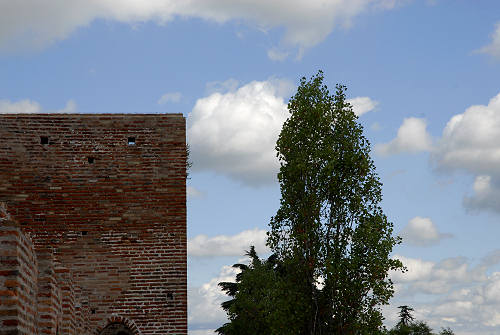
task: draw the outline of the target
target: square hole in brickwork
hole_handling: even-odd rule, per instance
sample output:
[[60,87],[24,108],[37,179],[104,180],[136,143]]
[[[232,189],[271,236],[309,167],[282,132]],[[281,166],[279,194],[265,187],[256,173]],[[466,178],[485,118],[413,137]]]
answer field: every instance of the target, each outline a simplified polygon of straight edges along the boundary
[[46,219],[45,215],[41,214],[36,214],[34,218],[34,221],[39,222],[45,222],[46,220]]
[[86,231],[81,231],[81,235],[83,236],[87,235],[88,232]]
[[40,136],[40,142],[42,145],[46,145],[49,144],[49,138],[46,136]]
[[134,137],[128,137],[128,145],[135,145],[136,143],[136,138]]
[[89,164],[93,164],[95,160],[95,158],[93,157],[88,157],[88,162]]
[[91,309],[91,314],[96,314],[96,309]]
[[169,300],[173,300],[173,293],[171,292],[167,292],[167,299]]

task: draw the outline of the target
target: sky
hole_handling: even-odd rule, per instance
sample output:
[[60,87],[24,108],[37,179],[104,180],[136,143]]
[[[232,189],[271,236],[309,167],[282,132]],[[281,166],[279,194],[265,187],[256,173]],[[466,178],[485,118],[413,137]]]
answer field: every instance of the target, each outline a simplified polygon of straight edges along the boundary
[[188,0],[76,0],[70,1],[0,0],[0,113],[183,113],[187,119],[187,136],[193,164],[188,182],[188,261],[189,335],[208,335],[227,320],[219,304],[228,298],[219,290],[216,283],[234,279],[235,271],[230,265],[245,260],[244,253],[252,244],[263,257],[269,252],[265,245],[267,225],[279,206],[280,192],[276,177],[279,166],[273,147],[287,114],[287,103],[303,76],[308,78],[323,69],[326,85],[332,90],[338,82],[348,87],[347,94],[371,144],[372,156],[383,185],[383,210],[404,242],[392,252],[409,268],[405,274],[391,273],[397,293],[383,310],[387,327],[395,325],[398,305],[413,306],[416,318],[424,320],[436,330],[449,326],[458,334],[500,334],[500,67],[500,2],[493,0],[306,0]]

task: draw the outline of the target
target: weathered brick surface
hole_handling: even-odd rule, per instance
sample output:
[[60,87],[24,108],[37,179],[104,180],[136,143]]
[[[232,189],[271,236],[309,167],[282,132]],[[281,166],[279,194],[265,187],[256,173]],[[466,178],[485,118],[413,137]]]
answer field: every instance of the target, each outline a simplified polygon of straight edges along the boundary
[[[6,203],[11,215],[31,237],[38,253],[50,253],[58,263],[53,274],[44,273],[34,287],[53,287],[52,309],[47,313],[51,327],[59,322],[59,334],[93,334],[106,327],[106,323],[113,315],[132,320],[139,334],[187,334],[186,252],[185,119],[180,114],[164,115],[46,115],[0,115],[0,202]],[[62,320],[58,321],[57,308],[62,310]]]
[[38,278],[38,296],[37,300],[38,318],[37,330],[40,335],[56,335],[62,321],[61,290],[62,283],[60,279],[59,282],[55,272],[54,255],[48,252],[40,252],[37,254],[38,262],[38,269],[39,273]]
[[7,335],[15,334],[24,335],[28,335],[35,334],[36,329],[37,313],[36,299],[37,291],[37,262],[33,245],[30,239],[12,222],[0,220],[0,335]]
[[61,299],[62,321],[60,325],[61,333],[67,335],[75,335],[83,333],[77,328],[77,320],[75,307],[76,303],[75,291],[74,276],[70,269],[65,267],[59,266],[55,268],[55,272],[57,275],[59,280],[58,281],[61,291]]

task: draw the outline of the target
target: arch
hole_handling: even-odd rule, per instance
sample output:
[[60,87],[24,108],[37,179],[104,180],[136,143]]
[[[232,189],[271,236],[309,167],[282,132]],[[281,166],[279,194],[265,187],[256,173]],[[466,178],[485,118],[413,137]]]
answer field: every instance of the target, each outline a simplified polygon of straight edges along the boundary
[[125,317],[116,314],[112,314],[111,316],[106,319],[103,323],[101,327],[98,327],[94,333],[94,335],[142,335],[140,331],[136,325],[133,321]]
[[122,323],[111,323],[103,329],[100,333],[100,335],[134,335],[134,333],[127,326]]

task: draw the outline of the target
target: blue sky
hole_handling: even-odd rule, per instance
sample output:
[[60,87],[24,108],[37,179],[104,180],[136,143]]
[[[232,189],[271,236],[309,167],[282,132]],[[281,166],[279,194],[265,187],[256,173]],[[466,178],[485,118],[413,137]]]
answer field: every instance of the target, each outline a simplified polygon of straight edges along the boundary
[[193,166],[188,184],[189,286],[190,335],[209,335],[226,320],[218,305],[226,298],[215,284],[234,277],[234,271],[228,266],[240,260],[251,243],[265,255],[265,231],[270,218],[278,208],[280,194],[275,176],[278,165],[274,156],[274,141],[287,115],[286,104],[302,76],[309,77],[321,69],[331,90],[337,82],[348,86],[348,95],[372,145],[374,160],[383,185],[383,208],[405,242],[393,251],[409,267],[409,273],[392,275],[398,290],[390,306],[384,309],[387,326],[395,324],[395,307],[405,303],[414,307],[417,318],[428,321],[432,327],[449,326],[458,334],[500,334],[500,223],[500,5],[497,1],[393,0],[291,0],[259,1],[195,0],[181,3],[168,0],[118,1],[114,0],[61,2],[26,0],[13,2],[0,0],[0,112],[153,113],[182,112],[188,119],[188,141],[191,145]]

